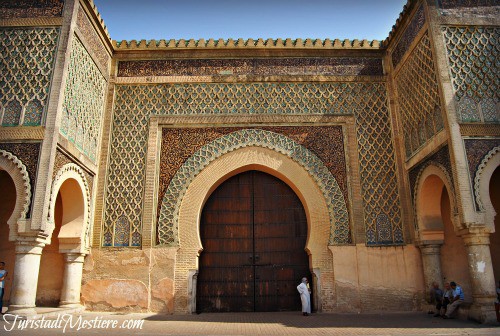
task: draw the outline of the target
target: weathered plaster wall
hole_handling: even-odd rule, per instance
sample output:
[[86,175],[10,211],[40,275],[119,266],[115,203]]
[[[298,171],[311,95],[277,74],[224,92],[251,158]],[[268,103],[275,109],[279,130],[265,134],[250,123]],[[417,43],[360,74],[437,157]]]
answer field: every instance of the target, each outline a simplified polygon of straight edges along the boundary
[[175,248],[139,249],[95,249],[85,258],[82,291],[82,302],[89,310],[112,311],[131,311],[136,312],[151,311],[165,313],[173,313],[173,288]]
[[412,245],[397,247],[368,247],[361,244],[353,246],[330,246],[333,256],[336,311],[341,312],[364,312],[385,311],[389,310],[398,311],[404,310],[408,311],[417,310],[423,296],[424,288],[424,281],[422,273],[422,263],[419,249]]

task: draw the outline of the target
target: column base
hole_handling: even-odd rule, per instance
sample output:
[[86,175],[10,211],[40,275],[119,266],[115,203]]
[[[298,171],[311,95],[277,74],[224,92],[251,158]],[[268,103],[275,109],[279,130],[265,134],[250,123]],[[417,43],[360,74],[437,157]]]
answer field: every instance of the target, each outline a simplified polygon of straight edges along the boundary
[[36,317],[37,316],[36,307],[32,307],[20,305],[10,305],[9,304],[8,309],[4,314],[6,314],[4,316],[12,315],[16,315],[21,318],[28,319],[32,319]]
[[495,323],[497,322],[496,317],[496,313],[495,315],[493,300],[490,304],[486,305],[475,304],[475,303],[471,305],[469,312],[469,319],[474,320],[481,323]]
[[71,302],[60,302],[58,308],[72,308],[70,309],[77,308],[84,308],[82,304],[81,306],[81,303]]

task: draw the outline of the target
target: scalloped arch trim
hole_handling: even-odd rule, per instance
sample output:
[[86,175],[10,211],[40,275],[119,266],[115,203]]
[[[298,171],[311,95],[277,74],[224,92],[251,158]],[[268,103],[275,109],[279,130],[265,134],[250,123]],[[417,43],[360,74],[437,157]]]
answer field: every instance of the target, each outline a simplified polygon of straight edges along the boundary
[[[0,167],[4,168],[10,174],[13,179],[17,190],[19,182],[22,182],[23,190],[22,196],[21,196],[24,201],[22,205],[22,209],[16,219],[26,219],[29,209],[31,202],[31,184],[28,172],[26,166],[16,156],[11,153],[4,150],[0,150]],[[18,205],[16,200],[16,208],[12,214],[15,215]],[[10,217],[9,222],[14,218]],[[19,195],[18,198],[19,201]]]
[[[437,162],[433,161],[429,161],[421,168],[419,172],[415,183],[413,195],[413,209],[415,214],[417,214],[418,200],[419,190],[421,182],[422,176],[427,169],[431,166],[433,166],[440,170],[445,178],[443,182],[445,186],[451,190],[448,190],[453,213],[456,212],[455,203],[452,197],[454,193],[454,188],[451,182],[452,181],[451,177],[444,166]],[[419,222],[418,216],[414,216],[414,223],[415,231],[418,232],[420,231]]]
[[500,146],[495,147],[486,154],[479,165],[474,178],[474,193],[476,198],[476,202],[478,206],[480,211],[486,211],[484,203],[481,197],[481,182],[483,173],[485,168],[490,161],[496,154],[500,152]]
[[303,167],[316,182],[324,196],[328,207],[330,219],[330,232],[329,245],[347,244],[351,242],[351,236],[348,213],[345,199],[337,182],[331,173],[317,156],[306,148],[287,137],[277,133],[256,129],[245,129],[225,135],[207,144],[201,148],[189,158],[185,162],[173,177],[167,189],[162,201],[157,229],[158,243],[164,245],[178,245],[178,220],[180,205],[188,187],[195,177],[210,163],[225,154],[238,149],[251,146],[267,148],[286,155]]
[[85,227],[84,240],[82,245],[87,249],[90,245],[90,230],[91,216],[90,212],[91,206],[90,189],[83,170],[77,165],[73,163],[68,163],[60,168],[55,177],[52,184],[48,215],[48,222],[52,230],[55,226],[54,221],[54,212],[57,195],[63,183],[69,178],[74,178],[76,174],[80,183],[84,186],[84,190],[82,190],[87,214],[84,215],[86,219],[84,222]]

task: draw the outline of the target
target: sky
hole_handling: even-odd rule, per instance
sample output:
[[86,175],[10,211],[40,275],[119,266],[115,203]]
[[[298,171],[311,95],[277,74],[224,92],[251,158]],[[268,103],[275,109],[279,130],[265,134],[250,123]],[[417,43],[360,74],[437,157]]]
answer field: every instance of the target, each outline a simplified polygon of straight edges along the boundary
[[401,0],[194,0],[94,0],[113,40],[170,39],[220,39],[276,38],[349,39],[382,40],[386,38],[407,1]]

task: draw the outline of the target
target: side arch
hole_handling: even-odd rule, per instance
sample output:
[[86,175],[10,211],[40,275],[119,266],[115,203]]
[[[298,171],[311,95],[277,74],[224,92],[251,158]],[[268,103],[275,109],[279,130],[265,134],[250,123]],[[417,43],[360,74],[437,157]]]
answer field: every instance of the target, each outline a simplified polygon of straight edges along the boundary
[[91,206],[90,193],[90,189],[83,170],[77,164],[69,163],[60,168],[56,175],[52,184],[46,231],[50,237],[55,227],[55,209],[57,196],[64,183],[72,179],[79,187],[83,197],[83,212],[82,216],[75,220],[74,224],[69,225],[67,228],[61,230],[60,234],[66,242],[60,247],[66,250],[77,250],[82,253],[87,253],[90,246],[90,228],[91,216],[90,212]]
[[0,150],[0,169],[6,171],[10,176],[14,182],[16,191],[16,204],[13,212],[7,222],[9,226],[9,240],[14,241],[17,236],[17,223],[20,221],[26,221],[31,201],[31,182],[25,165],[13,154],[4,150]]
[[485,217],[484,221],[487,227],[494,231],[494,220],[496,213],[490,198],[490,187],[489,183],[496,168],[500,167],[500,146],[497,146],[488,152],[484,157],[479,165],[474,177],[474,190],[476,201],[480,211],[484,212]]
[[421,239],[423,239],[424,231],[432,232],[442,230],[442,228],[437,228],[436,223],[441,221],[441,210],[440,203],[441,201],[442,187],[447,189],[450,200],[451,216],[455,229],[459,229],[458,224],[456,206],[454,195],[454,191],[450,176],[443,165],[435,162],[430,162],[420,171],[416,181],[414,193],[414,207],[416,216],[415,231],[419,234]]
[[322,192],[327,203],[330,222],[329,245],[346,244],[351,243],[351,235],[347,205],[341,190],[334,177],[323,163],[315,154],[286,136],[273,132],[257,129],[246,129],[231,133],[221,137],[202,147],[185,162],[173,177],[162,201],[157,229],[157,240],[160,245],[178,245],[178,233],[179,209],[185,193],[193,179],[209,164],[223,155],[242,148],[251,147],[267,148],[285,155],[304,168],[314,180]]

